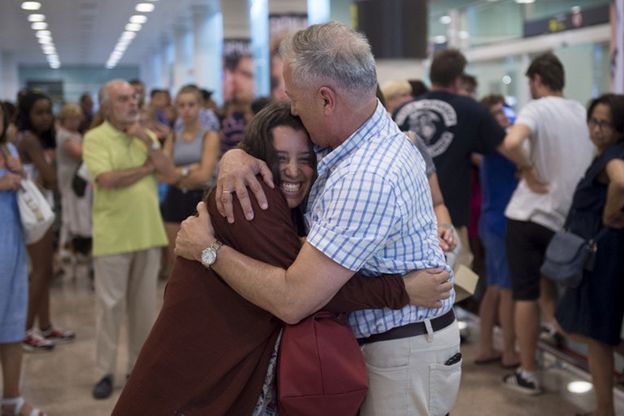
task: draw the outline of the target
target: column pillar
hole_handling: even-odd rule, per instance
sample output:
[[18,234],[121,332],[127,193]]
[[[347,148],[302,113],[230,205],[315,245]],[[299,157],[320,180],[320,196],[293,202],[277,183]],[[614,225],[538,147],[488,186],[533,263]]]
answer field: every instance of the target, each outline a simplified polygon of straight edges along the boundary
[[270,77],[269,54],[269,37],[268,14],[269,16],[268,0],[248,0],[249,16],[251,39],[251,52],[254,64],[255,82],[255,96],[268,96],[270,93]]
[[331,21],[330,4],[330,0],[307,0],[308,25],[325,23]]
[[219,0],[206,0],[206,4],[192,6],[193,42],[193,69],[192,73],[195,83],[201,88],[205,88],[213,91],[213,97],[216,102],[222,103],[222,84],[223,68],[222,64],[223,54],[223,16],[221,12],[220,4]]
[[182,86],[192,82],[192,73],[191,75],[193,60],[193,40],[187,25],[179,24],[174,29],[175,59],[173,65],[173,85],[175,92]]
[[19,87],[19,81],[17,64],[16,64],[13,52],[3,51],[5,52],[0,52],[0,82],[1,84],[0,95],[6,99],[15,102],[16,100],[17,94]]

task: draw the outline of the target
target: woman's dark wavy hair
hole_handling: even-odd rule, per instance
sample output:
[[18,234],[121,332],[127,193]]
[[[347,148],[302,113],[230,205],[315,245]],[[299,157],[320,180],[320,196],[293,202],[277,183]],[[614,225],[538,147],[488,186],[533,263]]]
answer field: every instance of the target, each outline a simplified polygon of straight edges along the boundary
[[611,118],[611,123],[615,131],[622,135],[620,141],[624,139],[624,95],[618,94],[608,93],[600,96],[590,101],[587,112],[587,120],[589,121],[594,110],[597,105],[600,104],[606,105],[609,109]]
[[37,91],[31,91],[29,90],[20,95],[18,100],[17,125],[18,131],[30,131],[37,134],[44,148],[55,148],[56,146],[54,123],[52,123],[49,130],[42,132],[34,132],[30,117],[30,113],[36,102],[43,99],[49,101],[51,106],[52,104],[51,99],[46,95]]
[[[280,177],[278,156],[273,144],[273,129],[280,126],[286,126],[298,131],[303,131],[307,133],[299,117],[292,115],[290,111],[290,104],[282,102],[276,102],[267,106],[255,115],[245,129],[245,133],[244,137],[239,144],[239,147],[251,155],[266,162],[272,172],[274,183],[278,186],[281,182]],[[309,145],[310,153],[310,164],[316,173],[316,158],[310,141]]]

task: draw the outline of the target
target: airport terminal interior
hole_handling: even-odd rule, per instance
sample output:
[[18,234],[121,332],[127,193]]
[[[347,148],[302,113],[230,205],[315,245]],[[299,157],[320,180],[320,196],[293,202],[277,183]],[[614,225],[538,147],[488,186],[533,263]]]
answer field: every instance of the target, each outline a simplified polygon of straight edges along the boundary
[[[423,193],[443,265],[425,259],[423,268],[446,267],[455,280],[455,306],[442,298],[439,309],[454,313],[460,337],[461,383],[455,400],[441,413],[433,409],[390,414],[510,415],[624,415],[623,284],[605,283],[589,300],[570,300],[577,289],[558,284],[538,269],[548,256],[549,240],[538,244],[541,252],[520,252],[518,240],[509,236],[511,227],[519,236],[529,223],[549,238],[572,225],[584,187],[601,187],[597,228],[612,234],[602,251],[597,235],[583,236],[601,269],[580,266],[584,289],[595,270],[606,271],[599,282],[624,282],[624,168],[607,160],[594,179],[584,182],[605,154],[622,163],[624,132],[624,0],[0,0],[0,353],[3,371],[1,415],[141,415],[131,400],[150,400],[129,366],[138,357],[144,372],[146,356],[168,337],[187,351],[174,329],[164,335],[156,326],[148,339],[152,344],[140,351],[157,315],[167,305],[166,286],[182,268],[173,252],[181,221],[194,214],[206,191],[216,186],[223,155],[247,137],[256,117],[292,100],[292,107],[318,147],[324,120],[306,118],[304,104],[295,111],[294,97],[301,87],[287,54],[296,49],[279,48],[293,33],[335,21],[349,32],[364,34],[375,60],[379,106],[384,117],[425,144],[427,179],[418,156],[418,173],[432,186]],[[271,131],[281,190],[300,203],[320,209],[311,202],[316,190],[310,178],[284,183],[293,168],[320,181],[328,168],[317,161],[306,134],[302,159],[278,148],[277,128],[297,129],[284,121]],[[568,129],[579,140],[543,145],[566,121],[552,119],[568,111],[555,108],[548,118],[533,104],[557,97],[572,106],[579,128]],[[50,212],[43,214],[49,222],[35,238],[26,229],[21,196],[28,180]],[[304,214],[304,205],[291,210],[300,237],[315,229],[318,212]],[[442,104],[424,116],[421,108],[441,95],[462,96],[465,113]],[[445,159],[453,135],[467,139],[461,151],[465,167]],[[200,252],[203,270],[209,270],[223,249],[213,244]],[[449,75],[450,81],[435,71],[449,71],[436,57],[458,58],[460,73]],[[122,104],[132,106],[133,118],[122,130],[115,124]],[[228,410],[206,410],[162,414],[240,415],[235,405]],[[489,158],[498,151],[499,159],[512,166],[508,181]],[[535,296],[528,295],[521,276],[535,269]],[[555,195],[536,204],[536,214],[524,214],[538,194]],[[554,179],[575,168],[576,176],[567,186]],[[551,175],[544,191],[537,192],[539,175]],[[252,415],[272,415],[270,393],[264,409]],[[223,189],[224,198],[236,199],[238,188]],[[528,139],[506,154],[508,141]],[[384,415],[383,411],[362,407],[362,415]],[[275,386],[270,366],[263,387]],[[102,281],[123,275],[117,288]],[[367,275],[392,274],[392,270],[371,270]],[[276,245],[286,238],[267,232]],[[536,64],[555,65],[555,75]],[[130,139],[112,151],[113,140]],[[424,336],[430,337],[430,321],[427,314]],[[441,124],[453,131],[436,136]],[[565,72],[565,83],[549,83]],[[116,168],[128,175],[111,179]]]

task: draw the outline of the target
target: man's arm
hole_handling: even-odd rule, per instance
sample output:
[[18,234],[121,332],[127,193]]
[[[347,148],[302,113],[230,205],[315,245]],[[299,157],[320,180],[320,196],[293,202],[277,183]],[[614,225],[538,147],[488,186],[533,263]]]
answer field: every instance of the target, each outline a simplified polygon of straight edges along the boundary
[[246,220],[252,220],[254,215],[247,187],[251,190],[259,205],[263,209],[267,209],[268,205],[266,196],[261,186],[256,177],[259,173],[267,185],[274,189],[272,173],[264,161],[255,158],[247,154],[244,150],[238,149],[232,149],[224,154],[221,159],[215,197],[216,197],[217,209],[222,216],[227,217],[229,224],[234,222],[232,193],[235,192],[243,210]]
[[150,136],[148,129],[138,123],[136,123],[126,129],[125,133],[142,141],[145,145],[147,147],[149,159],[155,171],[159,173],[163,181],[170,184],[174,183],[180,179],[180,174],[176,171],[175,166],[172,161],[160,148],[157,141]]
[[607,163],[605,170],[609,179],[609,183],[607,191],[607,197],[603,215],[603,221],[605,225],[615,228],[624,228],[624,160],[620,159],[613,159]]
[[[270,312],[286,322],[296,322],[323,307],[351,276],[354,272],[338,265],[310,245],[306,243],[292,266],[287,269],[271,266],[243,255],[228,246],[222,247],[217,256],[218,261],[212,266],[234,290],[249,301]],[[436,269],[413,272],[403,279],[412,304],[418,304],[423,306],[438,307],[440,299],[449,298],[451,286],[447,272]],[[204,203],[199,203],[197,209],[199,216],[187,219],[182,224],[176,240],[176,254],[187,259],[199,261],[202,249],[214,242],[214,232]]]
[[522,150],[522,144],[531,134],[531,130],[527,125],[520,123],[516,123],[510,130],[501,144],[497,148],[498,152],[513,162],[516,166],[520,175],[526,182],[528,186],[533,192],[542,194],[548,192],[547,184],[542,182],[530,160],[526,156]]
[[99,174],[95,179],[97,184],[105,188],[116,188],[129,186],[139,181],[144,177],[153,173],[154,171],[154,167],[149,160],[143,165],[144,166],[106,172]]

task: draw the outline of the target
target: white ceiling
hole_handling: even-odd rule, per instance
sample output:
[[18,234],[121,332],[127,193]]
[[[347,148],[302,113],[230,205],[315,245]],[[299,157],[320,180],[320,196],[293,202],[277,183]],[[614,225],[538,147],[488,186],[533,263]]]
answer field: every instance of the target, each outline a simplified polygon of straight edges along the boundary
[[[0,52],[11,52],[14,60],[17,64],[48,64],[27,19],[29,13],[41,13],[45,15],[62,65],[104,65],[130,16],[137,13],[133,9],[140,0],[39,0],[43,7],[37,12],[28,12],[21,9],[22,0],[0,0]],[[119,65],[139,64],[150,54],[162,47],[163,40],[173,33],[173,28],[180,25],[190,27],[192,6],[205,3],[201,0],[159,0],[154,2],[156,10],[146,14],[148,20],[132,42],[119,62]],[[247,0],[221,0],[224,24],[224,38],[249,37],[247,18]],[[306,12],[306,0],[270,0],[270,12]]]

